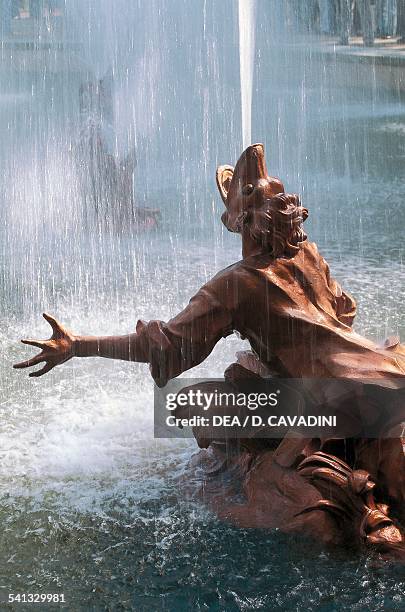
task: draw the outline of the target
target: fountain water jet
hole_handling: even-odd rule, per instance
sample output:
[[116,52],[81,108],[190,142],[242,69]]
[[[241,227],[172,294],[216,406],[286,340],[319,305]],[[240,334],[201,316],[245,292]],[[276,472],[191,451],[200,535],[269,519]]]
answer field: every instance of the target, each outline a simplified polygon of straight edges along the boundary
[[241,103],[242,111],[242,128],[243,150],[251,143],[251,120],[252,102],[253,80],[253,69],[255,49],[255,0],[239,0],[238,8],[239,24],[239,46],[240,68]]

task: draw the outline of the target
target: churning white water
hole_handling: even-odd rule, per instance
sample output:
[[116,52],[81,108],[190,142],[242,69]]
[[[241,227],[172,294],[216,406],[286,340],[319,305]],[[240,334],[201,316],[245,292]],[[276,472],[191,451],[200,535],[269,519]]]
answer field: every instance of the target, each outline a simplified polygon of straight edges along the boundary
[[239,0],[238,10],[239,18],[239,46],[240,68],[241,101],[242,113],[242,127],[243,149],[251,144],[251,131],[252,127],[251,123],[252,105],[253,77],[253,71],[255,48],[255,0]]

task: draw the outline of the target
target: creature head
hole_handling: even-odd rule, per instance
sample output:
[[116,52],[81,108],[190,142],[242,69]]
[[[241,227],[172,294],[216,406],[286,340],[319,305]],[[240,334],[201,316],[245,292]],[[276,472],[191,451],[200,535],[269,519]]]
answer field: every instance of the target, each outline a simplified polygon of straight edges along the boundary
[[240,233],[248,232],[252,238],[276,256],[294,254],[299,248],[299,244],[305,240],[306,236],[302,229],[302,224],[308,215],[307,210],[301,207],[298,196],[285,193],[283,184],[278,178],[269,176],[267,171],[264,154],[263,144],[255,144],[248,147],[242,154],[235,167],[229,166],[221,166],[217,169],[216,178],[218,187],[226,209],[221,218],[228,231]]

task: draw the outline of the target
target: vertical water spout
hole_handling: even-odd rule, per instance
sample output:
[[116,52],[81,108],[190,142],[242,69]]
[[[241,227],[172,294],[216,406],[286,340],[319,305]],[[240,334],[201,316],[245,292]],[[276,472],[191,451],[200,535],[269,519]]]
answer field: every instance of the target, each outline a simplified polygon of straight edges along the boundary
[[241,103],[242,111],[242,129],[243,147],[244,149],[251,144],[251,121],[252,101],[253,79],[253,69],[255,49],[255,0],[239,0],[238,12],[239,18],[239,44],[240,66]]

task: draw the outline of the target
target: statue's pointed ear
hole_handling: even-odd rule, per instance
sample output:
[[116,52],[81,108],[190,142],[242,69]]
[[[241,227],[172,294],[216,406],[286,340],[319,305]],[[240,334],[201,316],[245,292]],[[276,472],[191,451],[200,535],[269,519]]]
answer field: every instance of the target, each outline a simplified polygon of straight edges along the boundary
[[222,165],[217,168],[216,175],[216,180],[219,191],[223,201],[225,203],[234,171],[234,167],[227,165]]

